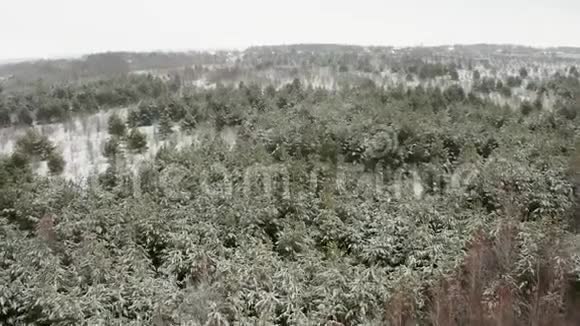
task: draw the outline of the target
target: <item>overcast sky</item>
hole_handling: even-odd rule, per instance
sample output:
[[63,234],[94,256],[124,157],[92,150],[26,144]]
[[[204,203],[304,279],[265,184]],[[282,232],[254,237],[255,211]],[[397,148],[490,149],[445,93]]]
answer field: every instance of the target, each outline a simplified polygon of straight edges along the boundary
[[0,59],[60,56],[118,50],[171,50],[242,47],[267,44],[312,43],[342,43],[368,45],[431,45],[461,43],[510,43],[539,46],[571,45],[580,47],[580,0],[354,0],[161,0],[0,0]]

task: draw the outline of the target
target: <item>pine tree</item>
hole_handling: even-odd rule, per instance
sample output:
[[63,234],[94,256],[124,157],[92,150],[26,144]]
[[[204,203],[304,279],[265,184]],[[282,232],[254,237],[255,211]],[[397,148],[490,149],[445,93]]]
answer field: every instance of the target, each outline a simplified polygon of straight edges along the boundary
[[184,131],[189,131],[193,130],[196,126],[197,125],[197,121],[196,117],[192,114],[191,113],[187,113],[181,123],[181,129]]
[[18,114],[18,122],[21,124],[29,126],[33,125],[34,121],[34,119],[31,112],[30,112],[28,108],[24,108],[20,110]]
[[141,153],[147,150],[147,141],[146,137],[142,132],[135,128],[131,130],[127,138],[127,145],[128,149],[132,150],[138,153]]
[[521,79],[524,79],[528,77],[528,72],[526,68],[525,67],[521,67],[523,68],[520,68],[519,73],[519,77],[520,75]]
[[11,119],[10,115],[6,109],[2,107],[2,103],[0,101],[0,127],[5,127],[10,125],[11,123]]
[[117,184],[118,182],[118,178],[116,166],[114,164],[110,164],[107,168],[106,171],[98,176],[98,180],[101,186],[103,186],[106,190],[110,190],[114,188]]
[[54,151],[48,155],[47,161],[47,165],[49,170],[52,175],[58,175],[62,173],[66,164],[66,162],[62,156],[62,155]]
[[121,153],[121,149],[120,144],[117,138],[113,137],[108,140],[107,141],[104,146],[103,151],[103,156],[106,158],[114,160]]
[[571,66],[569,69],[569,74],[573,77],[577,78],[580,77],[580,75],[577,68],[575,67],[577,66]]
[[41,134],[38,130],[34,129],[29,129],[24,136],[23,136],[16,141],[16,150],[26,154],[32,157],[36,157],[42,160],[46,160],[50,154],[54,151],[55,148],[52,142],[48,139],[46,135]]
[[122,137],[126,136],[126,126],[124,121],[115,113],[109,117],[108,122],[108,133],[113,136]]
[[159,131],[163,139],[166,139],[169,135],[173,133],[173,123],[167,111],[165,111],[161,116],[159,123]]

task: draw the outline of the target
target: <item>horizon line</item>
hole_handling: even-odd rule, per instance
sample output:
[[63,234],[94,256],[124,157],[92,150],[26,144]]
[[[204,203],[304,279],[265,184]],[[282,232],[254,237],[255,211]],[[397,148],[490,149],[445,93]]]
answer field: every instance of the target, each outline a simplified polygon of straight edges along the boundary
[[238,51],[242,52],[252,48],[293,46],[302,45],[325,45],[380,48],[396,48],[400,49],[417,48],[433,48],[463,46],[482,46],[517,47],[530,48],[540,50],[546,50],[564,48],[580,49],[580,45],[577,46],[573,45],[532,45],[520,43],[489,43],[485,42],[463,43],[425,44],[421,43],[412,45],[374,44],[336,43],[338,42],[298,42],[282,43],[273,43],[255,44],[243,46],[224,46],[189,48],[169,48],[161,49],[157,48],[141,49],[114,49],[61,54],[54,54],[34,56],[6,58],[0,58],[0,65],[4,65],[43,61],[66,60],[80,59],[87,56],[111,53],[179,53],[201,52],[224,51]]

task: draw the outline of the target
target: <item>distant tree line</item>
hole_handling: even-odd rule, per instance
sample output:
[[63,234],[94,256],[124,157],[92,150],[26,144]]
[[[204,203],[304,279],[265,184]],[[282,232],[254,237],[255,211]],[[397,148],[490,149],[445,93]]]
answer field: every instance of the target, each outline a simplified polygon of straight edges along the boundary
[[42,82],[38,82],[33,91],[18,93],[8,93],[0,94],[0,126],[41,124],[62,122],[75,115],[94,113],[102,109],[125,106],[149,99],[156,99],[170,95],[172,90],[180,87],[175,85],[176,80],[165,81],[150,75],[131,75],[116,78],[91,82],[79,85],[72,84],[56,85],[49,86]]

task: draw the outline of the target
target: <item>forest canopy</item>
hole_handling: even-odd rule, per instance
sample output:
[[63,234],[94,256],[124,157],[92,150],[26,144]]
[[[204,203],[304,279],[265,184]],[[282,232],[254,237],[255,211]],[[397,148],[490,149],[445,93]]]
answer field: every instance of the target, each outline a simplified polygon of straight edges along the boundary
[[[0,158],[0,325],[574,325],[578,320],[578,278],[580,271],[577,232],[580,222],[577,194],[580,178],[578,131],[580,82],[572,69],[540,77],[528,63],[495,75],[462,53],[466,60],[433,60],[433,49],[406,49],[403,54],[386,56],[391,49],[312,45],[299,46],[251,48],[211,88],[190,84],[185,71],[195,76],[216,73],[215,63],[181,56],[143,58],[139,65],[156,67],[202,65],[166,75],[121,73],[117,76],[65,83],[35,82],[25,89],[4,91],[0,95],[0,121],[10,130],[23,130],[11,151]],[[58,138],[51,139],[40,132],[43,126],[56,124],[106,112],[105,143],[95,149],[107,166],[83,181],[61,177],[73,155],[61,155]],[[278,83],[236,79],[240,71],[284,70],[288,64],[297,69],[295,76]],[[343,81],[337,88],[315,85],[306,76],[312,67],[333,68]],[[373,77],[376,70],[401,73],[400,83],[386,87]],[[504,102],[524,92],[532,79],[531,98],[513,103]],[[488,94],[502,94],[503,104]],[[37,173],[44,163],[51,173]],[[461,84],[468,77],[472,87]],[[549,109],[543,104],[555,99]]]

